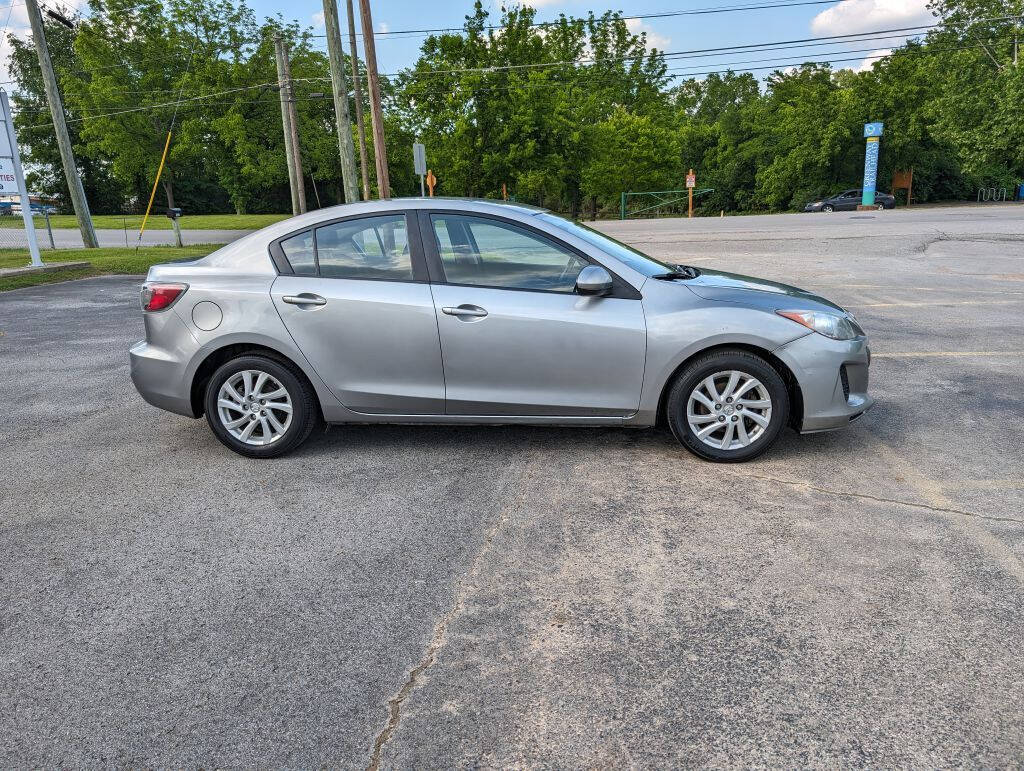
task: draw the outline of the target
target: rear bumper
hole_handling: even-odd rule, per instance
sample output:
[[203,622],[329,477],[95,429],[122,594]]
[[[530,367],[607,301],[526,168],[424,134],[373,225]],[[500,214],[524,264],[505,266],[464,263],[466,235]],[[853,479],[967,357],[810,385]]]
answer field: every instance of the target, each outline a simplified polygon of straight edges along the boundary
[[803,410],[797,429],[802,433],[811,433],[842,428],[859,418],[875,404],[868,392],[870,353],[866,338],[844,341],[836,341],[815,333],[804,336],[775,351],[775,355],[785,363],[793,373],[800,387],[803,403]]
[[133,345],[129,352],[132,380],[139,393],[148,403],[159,408],[190,417],[196,417],[191,405],[191,368],[201,346],[172,308],[165,311],[144,314],[148,338]]
[[197,417],[192,409],[190,388],[182,379],[188,363],[175,358],[169,352],[141,340],[129,350],[132,381],[140,395],[151,405],[171,412],[190,417]]

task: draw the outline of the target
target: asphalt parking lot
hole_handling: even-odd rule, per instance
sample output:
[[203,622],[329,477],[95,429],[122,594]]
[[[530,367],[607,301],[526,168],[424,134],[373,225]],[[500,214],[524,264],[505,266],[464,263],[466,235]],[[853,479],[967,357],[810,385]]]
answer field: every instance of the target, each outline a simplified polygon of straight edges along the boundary
[[1024,748],[1024,208],[1005,208],[606,223],[601,228],[658,256],[786,281],[821,293],[853,310],[873,339],[872,391],[879,405],[845,432],[799,437],[790,431],[768,456],[740,467],[704,464],[658,430],[440,427],[335,427],[284,459],[264,463],[232,455],[198,422],[146,406],[130,383],[126,350],[142,333],[136,278],[98,278],[0,294],[0,469],[0,766],[576,767],[715,766],[1020,766]]

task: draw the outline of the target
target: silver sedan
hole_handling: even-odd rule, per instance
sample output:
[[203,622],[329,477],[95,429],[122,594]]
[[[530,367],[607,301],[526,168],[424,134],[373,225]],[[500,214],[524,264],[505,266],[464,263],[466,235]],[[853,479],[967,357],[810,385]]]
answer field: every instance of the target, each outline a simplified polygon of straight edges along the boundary
[[711,461],[747,461],[768,449],[787,425],[804,433],[845,427],[873,405],[867,391],[870,353],[864,332],[848,312],[821,297],[783,284],[659,261],[589,228],[535,208],[491,202],[429,198],[374,201],[320,210],[272,225],[194,261],[153,266],[142,289],[146,338],[130,350],[132,379],[141,395],[154,406],[190,417],[205,416],[218,439],[234,451],[252,457],[275,457],[298,447],[319,423],[426,423],[650,426],[665,422],[684,447]]

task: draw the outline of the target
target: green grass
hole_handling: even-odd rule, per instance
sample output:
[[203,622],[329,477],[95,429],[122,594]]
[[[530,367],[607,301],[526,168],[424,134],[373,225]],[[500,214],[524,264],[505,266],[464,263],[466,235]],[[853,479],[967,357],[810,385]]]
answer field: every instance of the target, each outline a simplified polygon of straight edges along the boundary
[[[178,259],[203,256],[217,249],[220,245],[195,245],[182,248],[169,247],[115,248],[48,250],[42,253],[43,263],[87,260],[92,264],[89,269],[57,271],[6,277],[0,277],[0,291],[108,274],[145,274],[151,265]],[[0,249],[0,268],[22,267],[28,265],[30,260],[27,250],[15,249]]]
[[[209,214],[205,215],[186,215],[181,217],[179,222],[183,230],[211,229],[220,230],[247,230],[258,229],[290,217],[290,214],[256,214],[246,215],[224,214]],[[92,217],[95,228],[123,230],[127,227],[129,233],[137,233],[142,221],[142,215],[114,215],[100,214]],[[160,211],[149,216],[146,227],[147,230],[168,230],[172,228],[171,221]],[[78,223],[74,215],[59,214],[50,216],[51,228],[78,228]],[[0,228],[23,228],[23,221],[20,215],[13,216],[0,216]],[[41,217],[35,217],[36,229],[45,229],[45,220]]]

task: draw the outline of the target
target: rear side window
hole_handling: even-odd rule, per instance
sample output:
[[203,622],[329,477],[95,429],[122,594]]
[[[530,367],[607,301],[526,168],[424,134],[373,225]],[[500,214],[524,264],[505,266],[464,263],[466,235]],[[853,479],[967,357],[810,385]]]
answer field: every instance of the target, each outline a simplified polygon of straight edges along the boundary
[[313,243],[312,231],[306,231],[280,242],[280,247],[296,275],[317,275]]
[[414,278],[405,215],[386,215],[332,223],[316,229],[316,250],[321,278],[380,279],[410,281]]

